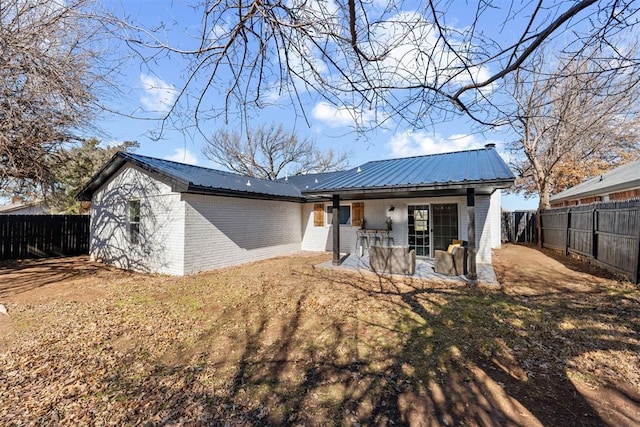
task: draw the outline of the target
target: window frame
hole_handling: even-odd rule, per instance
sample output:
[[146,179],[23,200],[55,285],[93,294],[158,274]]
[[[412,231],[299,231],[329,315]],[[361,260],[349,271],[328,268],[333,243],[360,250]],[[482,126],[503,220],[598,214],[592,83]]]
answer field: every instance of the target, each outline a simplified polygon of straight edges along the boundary
[[[328,203],[330,204],[325,204],[324,217],[325,215],[325,225],[328,226],[334,225],[332,223],[333,213],[332,211],[333,207],[332,203]],[[349,211],[348,223],[342,224],[343,223],[338,224],[342,227],[351,227],[353,222],[352,214],[353,216],[353,210],[352,203],[341,203],[339,208],[348,207]],[[342,212],[342,209],[339,210]]]
[[130,199],[127,203],[127,212],[128,234],[128,238],[130,243],[134,245],[140,245],[140,238],[141,208],[141,203],[140,199]]

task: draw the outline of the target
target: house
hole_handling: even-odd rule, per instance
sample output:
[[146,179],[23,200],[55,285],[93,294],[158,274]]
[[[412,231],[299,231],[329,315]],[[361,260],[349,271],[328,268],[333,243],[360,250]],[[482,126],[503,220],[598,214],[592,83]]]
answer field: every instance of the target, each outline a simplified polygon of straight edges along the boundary
[[49,214],[49,210],[44,202],[40,200],[38,200],[27,202],[21,197],[15,196],[11,198],[10,203],[0,206],[0,215],[45,215]]
[[127,269],[176,275],[183,275],[302,251],[333,251],[334,263],[339,263],[341,253],[354,253],[357,231],[365,220],[367,228],[383,228],[390,219],[394,245],[411,245],[419,256],[432,257],[435,249],[446,249],[452,239],[471,240],[470,245],[476,248],[477,263],[491,263],[491,249],[500,246],[500,189],[511,186],[515,178],[492,145],[483,149],[369,162],[348,171],[298,176],[278,181],[263,180],[217,170],[127,153],[117,153],[90,181],[77,196],[78,200],[92,201],[90,257]]
[[627,200],[640,197],[640,161],[634,161],[618,167],[606,173],[586,181],[580,184],[559,193],[550,198],[551,208],[564,207],[597,202],[618,201]]

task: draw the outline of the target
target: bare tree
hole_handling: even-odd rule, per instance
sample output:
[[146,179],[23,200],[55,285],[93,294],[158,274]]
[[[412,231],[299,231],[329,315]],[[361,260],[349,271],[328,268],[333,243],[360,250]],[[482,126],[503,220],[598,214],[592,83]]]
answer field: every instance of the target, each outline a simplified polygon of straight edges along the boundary
[[[358,0],[307,1],[241,0],[204,0],[195,7],[202,13],[201,26],[195,30],[191,24],[186,32],[193,35],[192,43],[173,44],[170,30],[182,27],[178,21],[150,29],[122,19],[111,20],[123,27],[128,43],[150,67],[165,55],[186,60],[185,81],[168,118],[183,106],[198,121],[234,111],[245,112],[252,107],[261,107],[281,96],[288,96],[302,113],[309,94],[322,97],[353,116],[355,123],[362,127],[391,120],[421,127],[463,112],[483,124],[497,124],[502,116],[499,94],[505,78],[520,68],[546,42],[555,44],[557,50],[576,53],[587,47],[607,46],[623,35],[633,35],[638,22],[638,2],[631,0],[532,1],[514,2],[485,1],[466,2],[467,14],[454,16],[449,11],[455,4],[450,0],[429,0],[413,2],[398,0],[383,3]],[[617,49],[610,49],[612,59],[621,56]]]
[[128,141],[107,146],[103,144],[96,138],[90,138],[82,141],[81,145],[65,149],[58,154],[63,160],[62,164],[53,171],[53,184],[45,195],[48,206],[54,211],[72,214],[87,213],[90,207],[90,202],[80,202],[75,199],[76,195],[87,183],[107,162],[113,155],[120,151],[132,151],[138,148],[138,142]]
[[51,172],[62,160],[59,154],[64,145],[78,140],[76,132],[92,118],[96,101],[95,94],[101,78],[96,72],[97,54],[92,44],[96,35],[96,21],[86,12],[90,2],[84,0],[60,1],[3,0],[0,4],[0,187],[6,190],[9,186],[17,192],[26,192],[50,183]]
[[640,81],[637,76],[640,71],[639,65],[628,61],[612,62],[609,56],[600,50],[595,49],[582,55],[553,60],[553,55],[542,53],[529,69],[522,69],[517,72],[513,88],[513,97],[517,106],[517,112],[512,124],[520,139],[510,145],[516,156],[512,164],[519,174],[515,189],[539,196],[539,209],[548,209],[550,195],[577,183],[595,174],[599,174],[621,163],[637,158],[640,153],[638,143],[638,134],[640,130]]
[[268,127],[264,126],[249,130],[246,135],[242,135],[237,131],[222,129],[217,131],[203,148],[203,152],[206,157],[218,164],[243,175],[272,180],[278,179],[286,172],[292,175],[326,172],[344,169],[348,166],[348,153],[337,154],[332,149],[322,153],[311,139],[298,137],[294,131],[288,132],[281,126],[272,125]]

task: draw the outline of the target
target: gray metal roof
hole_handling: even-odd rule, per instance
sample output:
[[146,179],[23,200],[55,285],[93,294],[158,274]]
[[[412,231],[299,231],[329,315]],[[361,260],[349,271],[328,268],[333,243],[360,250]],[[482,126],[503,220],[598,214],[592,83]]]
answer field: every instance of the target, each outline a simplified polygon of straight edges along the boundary
[[507,188],[516,178],[494,148],[368,162],[348,171],[292,176],[286,180],[272,181],[248,177],[233,173],[123,152],[117,153],[89,182],[77,195],[78,200],[90,200],[95,192],[126,163],[133,164],[172,186],[174,192],[188,192],[268,199],[274,198],[301,201],[307,196],[325,195],[330,192],[354,195],[356,191],[379,191],[378,196],[383,197],[390,196],[383,191],[402,190],[409,194],[415,191],[426,191],[460,189],[470,185],[492,188]]
[[366,163],[358,167],[337,175],[308,189],[301,189],[303,194],[324,193],[334,191],[364,190],[402,188],[427,188],[434,189],[448,187],[455,185],[484,184],[502,188],[509,187],[516,178],[495,149],[491,148],[482,149],[376,161]]
[[119,169],[127,162],[135,165],[154,174],[160,179],[170,184],[175,191],[261,198],[274,198],[298,200],[300,201],[304,199],[300,192],[295,186],[285,183],[260,179],[208,168],[196,166],[129,153],[118,152],[103,168],[83,189],[76,197],[80,200],[91,200],[91,196]]
[[297,175],[292,176],[285,178],[279,179],[278,182],[282,182],[290,184],[295,186],[301,191],[310,189],[323,184],[336,177],[346,172],[347,171],[336,171],[334,172],[328,172],[311,174]]
[[600,176],[595,177],[555,195],[550,198],[550,202],[556,202],[576,199],[598,195],[602,195],[634,188],[640,187],[640,161],[634,161],[616,168]]

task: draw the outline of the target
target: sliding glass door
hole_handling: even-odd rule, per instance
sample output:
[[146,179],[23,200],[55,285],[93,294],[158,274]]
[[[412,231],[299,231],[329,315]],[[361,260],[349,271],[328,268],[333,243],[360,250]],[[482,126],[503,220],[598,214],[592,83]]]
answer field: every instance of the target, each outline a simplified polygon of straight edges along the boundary
[[429,215],[429,205],[410,205],[408,208],[408,242],[411,249],[415,249],[416,256],[431,256],[430,251]]

